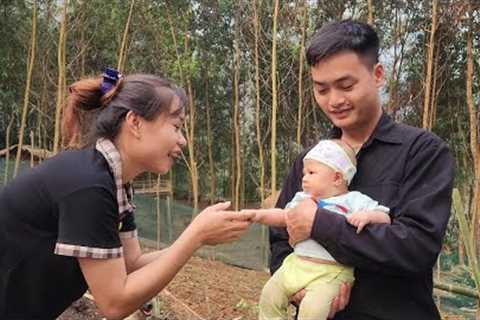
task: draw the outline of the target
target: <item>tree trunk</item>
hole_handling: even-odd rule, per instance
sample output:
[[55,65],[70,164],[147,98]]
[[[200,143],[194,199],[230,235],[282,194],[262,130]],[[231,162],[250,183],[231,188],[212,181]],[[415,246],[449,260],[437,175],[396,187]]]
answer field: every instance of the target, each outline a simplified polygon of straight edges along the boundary
[[373,0],[367,0],[368,6],[368,24],[372,26],[374,25],[374,11]]
[[161,176],[159,173],[157,177],[156,199],[156,250],[160,249],[161,237],[161,221],[160,200],[160,192]]
[[265,165],[263,148],[262,141],[261,125],[260,92],[260,73],[259,52],[260,30],[260,25],[259,16],[257,11],[257,7],[256,0],[253,0],[254,19],[255,37],[255,81],[256,103],[256,111],[255,115],[256,129],[256,138],[259,156],[260,185],[260,190],[259,190],[261,202],[263,203],[265,196]]
[[[475,104],[473,94],[473,69],[474,65],[473,54],[473,29],[471,20],[470,23],[470,27],[467,36],[467,62],[466,85],[466,92],[469,117],[470,131],[470,149],[472,156],[474,173],[473,182],[473,199],[471,205],[473,235],[477,244],[480,244],[480,166],[480,144],[478,136],[478,127],[477,118],[478,110]],[[477,255],[480,255],[480,245],[477,248]],[[470,13],[473,14],[473,12],[470,6]],[[471,16],[470,19],[474,19]]]
[[208,71],[205,83],[206,105],[206,111],[207,133],[207,138],[208,158],[209,162],[210,182],[210,194],[209,198],[210,200],[210,204],[214,204],[216,196],[216,174],[215,165],[213,157],[213,149],[212,147],[213,143],[213,139],[211,123],[210,103],[209,90],[208,75]]
[[133,11],[135,0],[131,0],[131,4],[130,6],[129,13],[125,27],[122,39],[121,46],[119,51],[118,60],[117,70],[121,71],[123,72],[125,67],[127,50],[127,41],[130,23],[131,23],[131,19]]
[[[32,151],[35,149],[34,136],[34,132],[32,129],[30,132],[30,142]],[[33,152],[31,152],[30,155],[30,167],[33,168],[35,164],[34,161],[34,156]]]
[[272,125],[271,134],[271,194],[275,197],[277,188],[276,187],[276,136],[277,114],[277,76],[276,78],[277,70],[277,22],[279,7],[279,0],[275,0],[275,4],[273,16],[272,43],[272,58],[271,67],[272,89],[272,106],[271,127]]
[[[189,105],[189,115],[188,119],[185,124],[187,135],[186,135],[189,154],[189,164],[191,176],[192,189],[193,201],[193,215],[196,215],[198,211],[198,203],[199,199],[198,184],[198,167],[196,162],[195,153],[195,129],[196,113],[193,96],[193,91],[190,78],[190,74],[187,77],[187,93]],[[186,46],[188,49],[188,42]]]
[[62,108],[64,104],[65,94],[65,82],[66,74],[65,70],[66,60],[66,34],[67,14],[68,0],[65,0],[63,4],[63,12],[60,27],[58,47],[58,72],[57,93],[57,97],[55,117],[55,129],[53,145],[53,152],[54,154],[58,153],[59,149],[61,132],[60,131],[60,125]]
[[242,172],[240,155],[241,151],[240,140],[239,108],[240,99],[239,95],[240,77],[240,64],[239,31],[239,16],[238,12],[239,10],[237,7],[236,12],[235,27],[234,50],[234,82],[233,87],[234,91],[233,118],[234,138],[235,142],[235,164],[236,170],[235,189],[233,203],[234,201],[234,209],[238,211],[240,204],[240,185],[242,176]]
[[299,54],[299,60],[298,83],[298,89],[299,101],[298,106],[297,129],[296,142],[298,147],[302,146],[301,145],[302,121],[303,99],[304,95],[303,88],[303,76],[304,60],[305,52],[304,54],[305,39],[308,17],[308,7],[306,1],[303,1],[302,6],[303,12],[302,16],[301,37],[300,47]]
[[[399,76],[402,71],[402,67],[404,59],[405,40],[402,35],[403,31],[407,29],[409,24],[408,19],[404,24],[403,19],[407,19],[407,18],[403,16],[397,6],[395,9],[394,36],[393,43],[394,41],[393,50],[393,64],[390,83],[391,85],[389,92],[389,99],[387,107],[387,112],[395,119],[395,113],[399,106],[398,96]],[[399,49],[397,43],[400,42]]]
[[[168,7],[165,10],[170,27],[171,34],[175,49],[178,68],[181,81],[186,88],[188,100],[188,107],[189,113],[186,121],[185,122],[185,126],[187,145],[189,153],[187,165],[190,174],[193,200],[193,210],[192,219],[198,210],[198,201],[199,197],[198,192],[198,170],[195,155],[195,123],[196,119],[193,93],[190,70],[189,71],[188,75],[185,75],[181,62],[181,55],[178,49],[175,27],[171,18]],[[185,53],[189,53],[189,36],[185,35],[184,47]]]
[[17,151],[14,169],[13,175],[14,177],[17,175],[19,168],[24,137],[25,128],[26,128],[28,109],[33,69],[35,59],[36,49],[36,34],[37,20],[36,1],[33,1],[32,19],[32,23],[31,42],[29,53],[29,57],[27,65],[27,75],[23,106],[20,125],[18,142]]
[[11,128],[14,122],[14,116],[12,113],[12,116],[7,127],[6,132],[6,149],[5,162],[4,181],[4,186],[8,181],[9,166],[10,154],[10,136]]
[[432,114],[431,102],[433,75],[434,58],[435,34],[437,26],[437,12],[438,0],[432,0],[432,20],[430,34],[427,56],[427,67],[425,81],[424,101],[423,110],[423,114],[422,127],[427,130],[431,130],[431,126],[430,126]]

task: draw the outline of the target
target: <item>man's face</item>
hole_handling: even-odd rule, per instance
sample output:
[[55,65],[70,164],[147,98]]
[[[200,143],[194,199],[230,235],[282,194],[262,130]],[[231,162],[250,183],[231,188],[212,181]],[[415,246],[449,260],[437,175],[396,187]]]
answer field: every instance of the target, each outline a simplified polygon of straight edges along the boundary
[[311,72],[314,89],[314,94],[316,101],[328,118],[332,121],[334,125],[342,129],[352,130],[371,127],[376,125],[381,109],[378,93],[379,88],[383,85],[384,79],[384,71],[382,66],[378,64],[373,67],[368,66],[357,54],[351,51],[340,52],[319,62],[311,68]]

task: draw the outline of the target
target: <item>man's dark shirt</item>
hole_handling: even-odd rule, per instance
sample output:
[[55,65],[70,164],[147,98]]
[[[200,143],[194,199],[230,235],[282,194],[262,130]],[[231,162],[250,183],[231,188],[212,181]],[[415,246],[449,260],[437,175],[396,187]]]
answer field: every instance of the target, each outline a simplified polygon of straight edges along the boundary
[[[434,134],[407,125],[395,123],[389,116],[383,114],[372,135],[357,154],[357,172],[350,186],[350,190],[356,190],[366,194],[389,208],[392,224],[370,224],[358,235],[354,227],[348,224],[343,216],[321,209],[317,210],[310,238],[323,245],[338,262],[355,267],[355,280],[348,308],[336,315],[335,319],[354,319],[425,320],[441,319],[432,297],[432,270],[442,246],[442,241],[450,214],[452,185],[454,174],[454,161],[445,143]],[[282,209],[301,188],[303,158],[308,150],[304,150],[297,158],[284,184],[276,206]],[[292,250],[288,243],[288,235],[285,228],[270,228],[271,257],[271,274],[279,268],[283,260]],[[331,138],[340,138],[341,130],[334,128]]]

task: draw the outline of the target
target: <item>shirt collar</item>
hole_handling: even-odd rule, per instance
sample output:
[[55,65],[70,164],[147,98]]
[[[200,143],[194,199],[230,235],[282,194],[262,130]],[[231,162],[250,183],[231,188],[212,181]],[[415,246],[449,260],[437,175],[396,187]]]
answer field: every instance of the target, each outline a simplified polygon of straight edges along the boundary
[[[401,144],[402,142],[401,133],[396,129],[396,125],[392,118],[388,115],[383,112],[372,134],[364,145],[367,146],[371,144],[373,140],[377,140],[388,143],[397,144]],[[331,130],[329,136],[332,138],[341,138],[341,129],[334,126]]]
[[122,177],[122,165],[121,158],[120,154],[114,144],[109,139],[101,138],[97,140],[95,148],[101,153],[106,160],[112,173],[113,173],[117,191],[117,200],[120,219],[124,216],[129,213],[133,213],[135,207],[133,203],[133,190],[131,184],[123,184]]

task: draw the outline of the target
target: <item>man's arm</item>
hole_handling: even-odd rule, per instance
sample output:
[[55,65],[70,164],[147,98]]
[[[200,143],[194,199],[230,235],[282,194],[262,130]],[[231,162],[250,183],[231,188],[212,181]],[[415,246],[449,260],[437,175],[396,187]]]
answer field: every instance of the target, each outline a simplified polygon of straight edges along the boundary
[[343,217],[321,209],[317,209],[310,236],[324,246],[335,259],[341,263],[373,271],[395,274],[407,272],[412,273],[423,272],[432,268],[441,249],[442,241],[450,214],[452,188],[454,173],[454,161],[445,143],[437,139],[424,140],[415,144],[412,148],[403,181],[399,191],[399,206],[394,208],[392,224],[375,224],[370,226],[360,234],[356,234],[354,229],[349,226]]
[[[272,275],[281,265],[285,257],[289,255],[293,250],[288,241],[289,237],[285,227],[270,227],[269,237],[271,254],[270,269]],[[277,208],[284,208],[287,204],[294,196],[297,191],[301,190],[301,180],[303,168],[303,158],[309,150],[305,150],[296,159],[284,183],[276,205]]]

